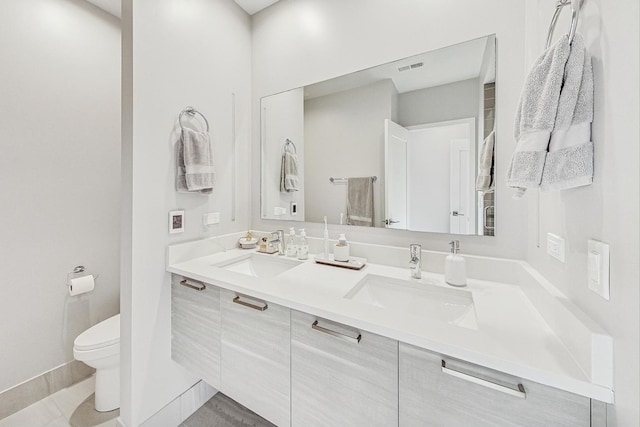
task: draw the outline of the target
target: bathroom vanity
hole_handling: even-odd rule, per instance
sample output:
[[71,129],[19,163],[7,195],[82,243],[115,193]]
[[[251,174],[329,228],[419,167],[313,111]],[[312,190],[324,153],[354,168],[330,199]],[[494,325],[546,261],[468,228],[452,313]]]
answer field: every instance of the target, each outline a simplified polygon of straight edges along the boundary
[[[525,262],[468,256],[470,285],[459,290],[446,285],[441,274],[423,270],[422,279],[411,279],[408,267],[398,267],[409,252],[404,248],[355,246],[356,252],[373,257],[363,270],[353,271],[294,259],[237,249],[207,254],[210,244],[203,240],[169,247],[167,270],[172,273],[172,359],[219,390],[279,426],[339,425],[352,426],[436,425],[457,426],[605,426],[606,403],[613,403],[610,359],[611,339],[592,322],[578,313]],[[443,261],[445,254],[424,251],[427,266]],[[389,266],[377,262],[382,252]]]

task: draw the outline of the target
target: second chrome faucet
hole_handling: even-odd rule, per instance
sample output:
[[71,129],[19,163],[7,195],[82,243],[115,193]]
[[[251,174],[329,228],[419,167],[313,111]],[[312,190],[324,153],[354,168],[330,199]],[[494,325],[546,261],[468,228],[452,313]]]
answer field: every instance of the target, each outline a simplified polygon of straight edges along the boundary
[[417,244],[410,244],[410,258],[409,265],[411,272],[411,277],[417,279],[421,279],[421,245]]

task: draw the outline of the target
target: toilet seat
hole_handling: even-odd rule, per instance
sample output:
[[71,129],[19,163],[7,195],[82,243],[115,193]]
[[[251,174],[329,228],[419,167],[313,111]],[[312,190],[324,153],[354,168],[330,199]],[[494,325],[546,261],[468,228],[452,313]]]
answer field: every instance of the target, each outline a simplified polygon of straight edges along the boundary
[[74,341],[74,352],[91,352],[94,350],[104,349],[111,347],[119,351],[120,333],[120,313],[91,327],[78,336]]

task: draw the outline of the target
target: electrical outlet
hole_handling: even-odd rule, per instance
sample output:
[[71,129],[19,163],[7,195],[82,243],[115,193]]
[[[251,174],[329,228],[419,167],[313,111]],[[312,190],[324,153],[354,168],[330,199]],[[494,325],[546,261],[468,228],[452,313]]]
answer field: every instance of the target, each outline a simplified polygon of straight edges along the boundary
[[215,224],[219,224],[220,222],[220,215],[219,211],[214,213],[208,213],[203,215],[203,223],[205,226]]
[[547,253],[558,260],[563,263],[565,262],[565,242],[563,238],[552,233],[547,233]]

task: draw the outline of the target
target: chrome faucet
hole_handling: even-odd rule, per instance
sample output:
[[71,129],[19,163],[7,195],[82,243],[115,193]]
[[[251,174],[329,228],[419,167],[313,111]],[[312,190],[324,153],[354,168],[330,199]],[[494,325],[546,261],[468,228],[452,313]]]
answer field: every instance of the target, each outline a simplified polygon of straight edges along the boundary
[[270,238],[268,242],[269,247],[275,244],[279,255],[285,255],[285,251],[284,232],[283,230],[276,230],[270,234]]
[[417,244],[410,244],[410,258],[409,265],[411,272],[411,277],[417,279],[421,279],[421,245]]

